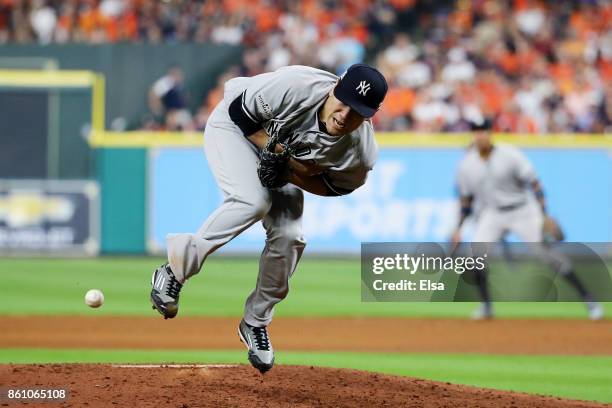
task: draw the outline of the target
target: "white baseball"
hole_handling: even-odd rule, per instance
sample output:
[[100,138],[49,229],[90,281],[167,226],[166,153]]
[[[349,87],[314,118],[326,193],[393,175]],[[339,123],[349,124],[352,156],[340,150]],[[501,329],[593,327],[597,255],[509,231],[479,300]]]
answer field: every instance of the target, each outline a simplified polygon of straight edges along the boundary
[[85,295],[85,302],[89,307],[96,308],[100,307],[104,302],[104,296],[102,292],[100,290],[96,289],[89,289]]

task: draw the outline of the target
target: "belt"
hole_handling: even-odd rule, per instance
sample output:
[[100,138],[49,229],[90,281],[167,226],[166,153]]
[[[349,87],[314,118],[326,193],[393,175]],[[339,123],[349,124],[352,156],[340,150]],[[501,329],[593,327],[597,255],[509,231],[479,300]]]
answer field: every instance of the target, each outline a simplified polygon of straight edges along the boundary
[[506,212],[507,211],[511,211],[519,208],[526,204],[526,202],[518,202],[520,203],[509,204],[511,205],[499,206],[496,208],[499,209],[497,210]]

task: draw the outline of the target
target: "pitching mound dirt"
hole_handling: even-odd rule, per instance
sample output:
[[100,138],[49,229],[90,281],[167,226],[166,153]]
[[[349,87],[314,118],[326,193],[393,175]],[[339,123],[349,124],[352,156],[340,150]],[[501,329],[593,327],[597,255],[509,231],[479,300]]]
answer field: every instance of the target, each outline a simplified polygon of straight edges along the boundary
[[[261,375],[250,366],[175,366],[171,367],[91,365],[0,365],[0,381],[4,387],[29,385],[28,388],[61,388],[69,390],[69,400],[52,406],[75,407],[216,407],[441,407],[595,407],[603,405],[591,403],[469,387],[416,379],[349,370],[291,366],[278,366],[265,375]],[[12,406],[2,400],[2,405]],[[31,401],[29,406],[39,406]]]

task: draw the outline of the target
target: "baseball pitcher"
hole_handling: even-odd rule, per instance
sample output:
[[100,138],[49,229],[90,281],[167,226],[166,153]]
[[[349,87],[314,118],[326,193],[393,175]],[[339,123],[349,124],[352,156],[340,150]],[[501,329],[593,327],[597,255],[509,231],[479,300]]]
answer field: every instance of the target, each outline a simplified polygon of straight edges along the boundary
[[[562,231],[556,222],[547,215],[545,195],[532,165],[521,151],[510,145],[491,143],[490,121],[472,125],[474,140],[458,168],[457,183],[460,196],[460,214],[458,226],[451,239],[455,245],[460,241],[460,229],[465,219],[474,212],[476,218],[473,243],[483,243],[499,242],[508,233],[515,233],[523,242],[540,243],[546,241],[559,241],[563,239]],[[578,292],[587,306],[590,319],[597,320],[603,317],[603,308],[585,288],[575,274],[572,263],[569,258],[546,245],[536,245],[539,257],[567,280]],[[474,271],[475,280],[482,299],[482,306],[472,316],[477,319],[493,318],[493,312],[487,285],[486,271]]]
[[322,196],[338,196],[348,194],[363,185],[376,160],[377,148],[370,119],[379,108],[387,92],[387,83],[379,71],[365,64],[355,64],[341,78],[324,71],[304,66],[291,66],[252,77],[237,77],[225,83],[224,98],[213,111],[205,129],[204,149],[209,166],[225,200],[205,221],[196,233],[168,234],[167,239],[168,263],[153,271],[151,297],[154,308],[166,318],[174,318],[178,311],[179,294],[185,281],[199,272],[207,256],[260,220],[267,236],[259,265],[259,273],[256,286],[246,301],[243,318],[237,331],[248,350],[248,358],[252,365],[263,373],[272,368],[274,361],[273,348],[266,328],[271,322],[275,305],[287,296],[289,288],[288,281],[296,268],[306,244],[302,234],[303,190]]

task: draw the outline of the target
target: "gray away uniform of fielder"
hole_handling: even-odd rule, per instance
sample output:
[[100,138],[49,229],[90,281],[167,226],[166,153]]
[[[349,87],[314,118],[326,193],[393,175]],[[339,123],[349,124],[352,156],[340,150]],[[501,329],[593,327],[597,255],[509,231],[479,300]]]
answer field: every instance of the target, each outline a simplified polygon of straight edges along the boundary
[[[571,273],[572,267],[570,259],[558,251],[539,245],[543,239],[542,229],[544,220],[543,212],[530,192],[532,183],[538,179],[531,163],[520,150],[510,145],[496,144],[487,160],[482,159],[476,148],[471,148],[459,166],[457,182],[461,196],[473,196],[476,221],[472,241],[476,243],[490,243],[500,241],[506,233],[515,233],[523,242],[539,244],[532,247],[542,261],[548,264],[558,273],[565,275]],[[486,251],[487,245],[471,247],[478,252]]]
[[487,160],[482,159],[477,149],[471,147],[459,165],[457,183],[461,196],[473,196],[476,224],[472,241],[477,242],[495,242],[500,240],[507,231],[516,234],[523,242],[542,242],[542,232],[543,214],[537,203],[530,194],[531,183],[538,179],[532,165],[520,150],[510,145],[496,144]]
[[[538,179],[533,166],[521,151],[511,145],[495,144],[487,160],[482,159],[476,148],[470,148],[458,168],[457,182],[460,194],[464,197],[473,197],[476,223],[472,242],[485,244],[472,245],[472,251],[485,254],[489,243],[500,241],[505,233],[515,233],[523,242],[534,243],[533,252],[556,272],[565,277],[578,292],[585,302],[589,311],[589,318],[596,320],[603,316],[603,310],[574,274],[571,260],[564,254],[549,246],[542,244],[544,215],[531,193],[532,183]],[[491,317],[492,313],[485,275],[479,275],[476,279],[484,304],[478,313],[483,313],[483,317]]]
[[171,234],[167,236],[168,258],[171,269],[181,283],[198,272],[207,256],[261,219],[267,235],[265,247],[261,255],[256,287],[246,301],[244,319],[249,325],[258,327],[267,326],[272,318],[274,305],[286,297],[288,290],[288,280],[293,273],[305,247],[302,231],[303,193],[298,187],[288,184],[281,188],[272,190],[263,187],[257,175],[258,150],[244,135],[231,118],[228,110],[231,103],[240,97],[243,112],[253,121],[261,124],[268,134],[279,134],[279,140],[290,145],[295,150],[294,157],[318,164],[324,171],[324,179],[330,190],[340,195],[348,193],[364,184],[368,173],[373,167],[378,153],[371,122],[367,120],[353,133],[341,136],[330,136],[320,130],[317,112],[338,79],[334,74],[304,66],[292,66],[249,78],[241,77],[230,80],[225,84],[224,100],[214,109],[206,126],[204,147],[209,166],[224,197],[223,204],[213,212],[195,234]]

